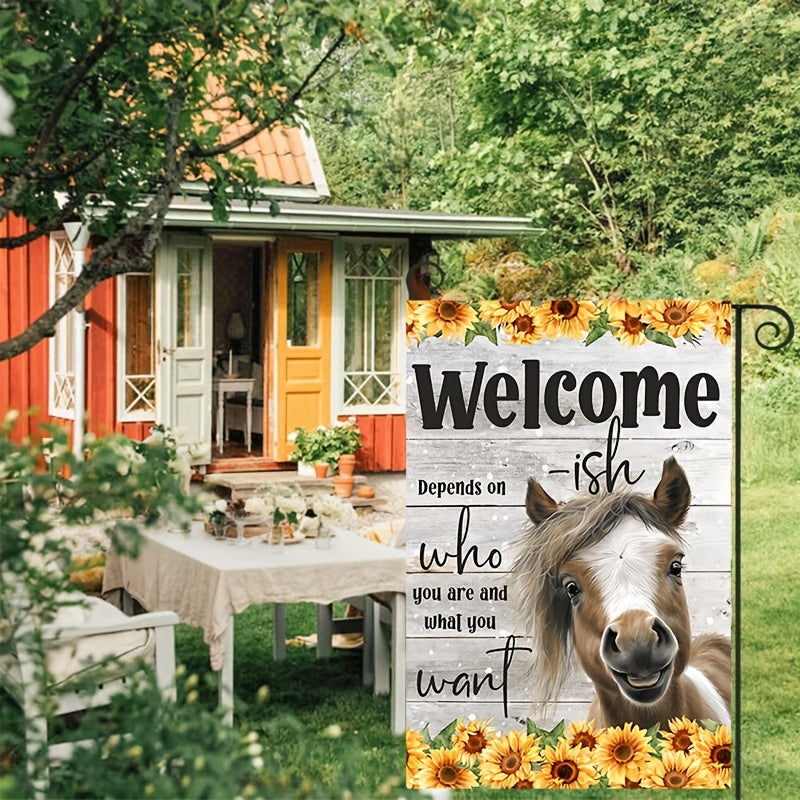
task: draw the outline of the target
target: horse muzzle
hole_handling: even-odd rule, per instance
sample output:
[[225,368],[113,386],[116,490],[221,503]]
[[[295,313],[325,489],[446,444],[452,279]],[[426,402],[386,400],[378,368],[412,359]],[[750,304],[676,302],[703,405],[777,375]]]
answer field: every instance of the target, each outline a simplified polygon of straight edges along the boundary
[[659,618],[643,611],[627,611],[606,627],[601,640],[600,653],[605,664],[624,696],[634,703],[651,704],[661,699],[670,683],[674,668],[674,659],[678,652],[678,642],[670,627]]

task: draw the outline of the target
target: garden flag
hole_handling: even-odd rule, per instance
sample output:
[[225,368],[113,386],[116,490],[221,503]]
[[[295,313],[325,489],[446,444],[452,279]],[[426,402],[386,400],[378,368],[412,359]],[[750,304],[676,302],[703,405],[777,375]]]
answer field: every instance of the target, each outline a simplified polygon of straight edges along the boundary
[[407,785],[412,788],[529,787],[547,789],[592,787],[709,788],[731,786],[730,670],[731,458],[732,390],[730,305],[682,300],[583,302],[566,298],[543,303],[484,301],[473,305],[442,299],[407,303]]

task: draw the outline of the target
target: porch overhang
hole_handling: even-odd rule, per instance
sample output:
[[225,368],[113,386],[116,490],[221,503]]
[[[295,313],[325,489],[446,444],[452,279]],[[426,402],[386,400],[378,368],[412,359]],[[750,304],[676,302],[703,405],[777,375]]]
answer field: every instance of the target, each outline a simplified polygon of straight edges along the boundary
[[443,239],[486,238],[512,236],[527,236],[544,232],[542,228],[534,227],[529,218],[446,213],[285,202],[274,203],[260,202],[248,206],[241,202],[234,203],[227,220],[222,223],[213,219],[209,205],[195,197],[181,197],[173,200],[164,222],[171,227],[201,228],[210,233],[235,232],[262,232],[266,234],[341,235],[424,236]]

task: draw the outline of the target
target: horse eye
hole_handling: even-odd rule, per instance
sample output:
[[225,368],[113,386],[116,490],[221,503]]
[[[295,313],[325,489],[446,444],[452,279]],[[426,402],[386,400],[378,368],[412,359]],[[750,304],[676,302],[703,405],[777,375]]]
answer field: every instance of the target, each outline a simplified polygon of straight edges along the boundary
[[564,583],[564,587],[569,597],[573,600],[580,594],[581,590],[580,586],[575,580],[569,580]]
[[683,565],[682,562],[678,560],[674,560],[670,565],[669,570],[669,574],[676,577],[681,577]]

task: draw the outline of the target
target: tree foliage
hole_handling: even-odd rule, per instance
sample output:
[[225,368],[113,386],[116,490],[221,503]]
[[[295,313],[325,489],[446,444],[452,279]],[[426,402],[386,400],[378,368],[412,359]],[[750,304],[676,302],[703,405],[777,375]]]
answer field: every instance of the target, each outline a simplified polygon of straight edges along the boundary
[[[491,0],[460,37],[441,43],[430,59],[409,61],[396,81],[388,82],[342,126],[347,166],[360,153],[364,172],[377,176],[372,164],[384,144],[383,173],[391,172],[398,129],[412,130],[416,152],[398,161],[405,177],[382,174],[377,182],[396,203],[484,213],[529,214],[548,230],[549,259],[571,258],[571,270],[590,271],[603,262],[628,273],[663,251],[687,245],[710,247],[721,242],[730,223],[748,219],[761,208],[800,191],[800,157],[792,139],[800,118],[800,30],[795,3],[778,0],[716,0],[701,5],[667,0],[654,4],[597,0]],[[436,120],[447,111],[455,134],[442,140]],[[439,72],[448,68],[453,94],[443,92]],[[360,198],[345,168],[342,182],[355,201]],[[397,114],[395,96],[403,100],[402,116]],[[402,185],[415,190],[404,202]]]
[[347,43],[388,64],[444,4],[444,0],[406,0],[402,3],[288,0],[280,2],[244,0],[187,1],[183,0],[34,0],[0,7],[0,85],[14,98],[14,136],[0,138],[0,220],[12,212],[28,219],[35,229],[22,237],[1,239],[0,248],[14,248],[61,226],[64,220],[78,216],[88,219],[97,238],[93,254],[71,289],[25,333],[0,345],[0,359],[18,354],[52,331],[58,319],[78,304],[99,281],[130,270],[149,270],[169,203],[186,181],[202,179],[215,216],[223,220],[232,198],[256,199],[265,185],[258,180],[252,161],[232,151],[275,123],[302,124],[301,97],[322,89],[331,74],[332,56]]
[[800,120],[800,26],[793,4],[772,0],[756,3],[722,0],[701,5],[667,1],[655,4],[593,0],[525,0],[520,5],[498,1],[471,38],[474,63],[467,79],[475,138],[468,151],[468,181],[462,164],[450,182],[452,195],[470,198],[480,209],[501,202],[511,210],[532,212],[574,247],[598,240],[611,250],[621,268],[628,270],[635,253],[677,244],[704,226],[721,226],[733,216],[752,214],[760,206],[799,189],[798,154],[790,136]]

